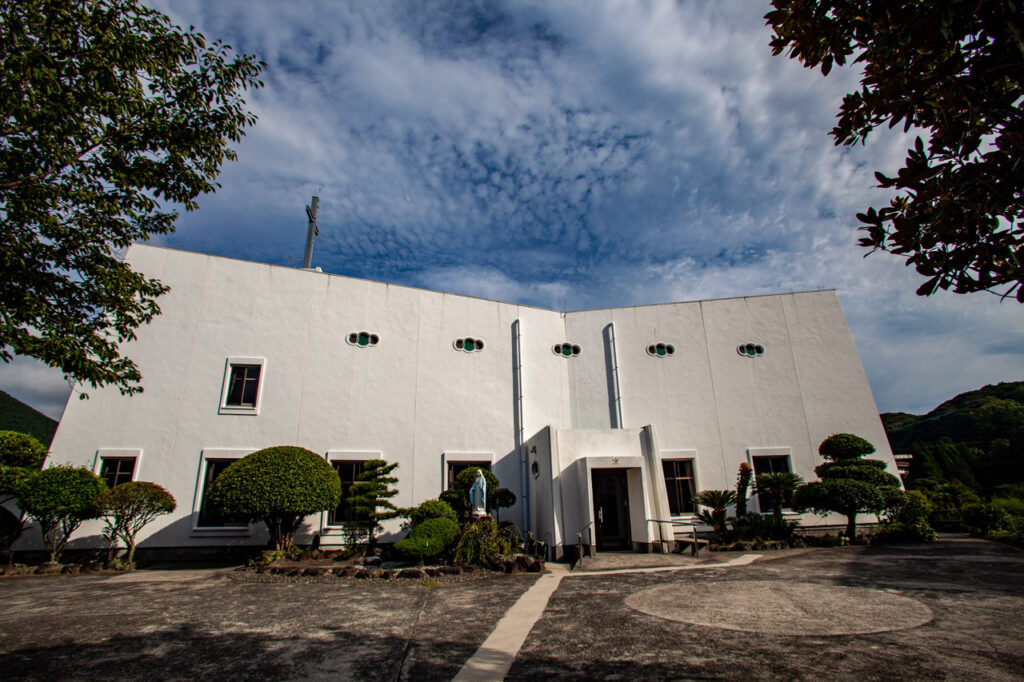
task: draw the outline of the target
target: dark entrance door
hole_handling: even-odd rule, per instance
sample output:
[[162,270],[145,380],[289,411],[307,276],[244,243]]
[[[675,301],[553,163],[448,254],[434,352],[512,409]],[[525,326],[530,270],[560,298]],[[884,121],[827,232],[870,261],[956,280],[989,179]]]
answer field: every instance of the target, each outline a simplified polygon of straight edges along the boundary
[[597,551],[620,550],[632,549],[629,523],[627,473],[625,469],[593,469],[592,474],[592,482],[594,498],[594,508],[596,547]]

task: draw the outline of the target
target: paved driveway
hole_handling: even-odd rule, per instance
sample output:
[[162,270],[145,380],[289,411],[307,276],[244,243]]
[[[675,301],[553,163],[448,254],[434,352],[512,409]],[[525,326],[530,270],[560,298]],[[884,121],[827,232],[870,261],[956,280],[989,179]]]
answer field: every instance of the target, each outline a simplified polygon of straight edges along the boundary
[[[562,579],[509,671],[512,679],[568,678],[861,679],[1020,679],[1024,670],[1024,552],[982,541],[961,540],[896,548],[854,548],[768,553],[749,566],[675,572],[580,575]],[[82,679],[450,679],[485,640],[503,615],[536,580],[536,576],[515,576],[438,586],[379,584],[355,581],[343,584],[245,583],[209,572],[142,572],[131,575],[9,578],[0,581],[0,678],[45,680]]]

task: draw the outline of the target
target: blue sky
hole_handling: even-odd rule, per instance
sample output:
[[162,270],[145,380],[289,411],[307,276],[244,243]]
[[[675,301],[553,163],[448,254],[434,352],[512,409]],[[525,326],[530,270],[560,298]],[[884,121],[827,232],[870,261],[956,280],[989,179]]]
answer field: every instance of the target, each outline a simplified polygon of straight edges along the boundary
[[[771,56],[763,18],[769,4],[744,0],[716,2],[309,2],[152,0],[175,21],[266,60],[265,88],[246,96],[260,120],[237,147],[239,158],[220,175],[221,190],[200,200],[200,210],[181,216],[176,233],[157,242],[178,248],[278,264],[295,264],[302,255],[306,228],[303,206],[320,190],[320,231],[313,262],[325,271],[566,310],[829,288],[837,289],[880,410],[924,412],[957,393],[999,381],[1024,379],[1024,308],[989,294],[914,296],[922,279],[895,257],[858,248],[856,212],[886,203],[888,194],[874,187],[873,170],[892,172],[901,166],[909,138],[881,130],[860,148],[836,148],[828,135],[843,94],[857,88],[858,71],[838,68],[827,79],[786,58]],[[69,389],[57,372],[21,360],[0,368],[0,388],[57,417]]]

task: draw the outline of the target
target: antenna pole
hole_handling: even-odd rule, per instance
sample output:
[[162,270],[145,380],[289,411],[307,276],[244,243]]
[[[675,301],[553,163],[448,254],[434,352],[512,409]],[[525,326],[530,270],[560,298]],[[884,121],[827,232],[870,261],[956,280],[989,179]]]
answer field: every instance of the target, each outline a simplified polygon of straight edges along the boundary
[[311,205],[306,207],[306,212],[309,220],[302,269],[310,269],[311,267],[314,240],[318,233],[317,219],[319,203],[319,195],[311,197]]

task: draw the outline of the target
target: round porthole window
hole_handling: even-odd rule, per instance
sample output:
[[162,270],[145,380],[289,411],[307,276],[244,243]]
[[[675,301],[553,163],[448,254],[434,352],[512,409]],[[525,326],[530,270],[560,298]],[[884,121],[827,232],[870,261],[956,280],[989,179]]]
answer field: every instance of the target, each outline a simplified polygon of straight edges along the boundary
[[455,349],[468,352],[481,351],[484,347],[484,341],[470,337],[457,339],[452,343]]
[[652,344],[647,347],[647,353],[652,356],[657,357],[665,357],[673,355],[675,351],[674,347],[670,344],[660,343]]
[[578,345],[566,343],[560,343],[554,345],[552,348],[553,353],[560,356],[568,358],[569,357],[578,356],[581,352],[581,347]]
[[347,337],[347,342],[351,345],[362,348],[377,346],[380,339],[379,335],[365,331],[351,332]]
[[765,348],[763,345],[751,343],[746,343],[737,347],[737,353],[742,356],[747,357],[757,357],[762,356],[765,352]]

